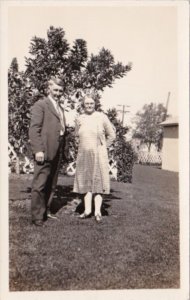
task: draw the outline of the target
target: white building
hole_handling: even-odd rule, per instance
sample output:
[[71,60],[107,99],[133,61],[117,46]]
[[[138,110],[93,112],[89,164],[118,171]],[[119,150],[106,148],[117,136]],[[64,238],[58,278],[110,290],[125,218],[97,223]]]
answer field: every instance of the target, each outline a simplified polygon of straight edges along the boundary
[[163,126],[164,132],[163,139],[162,158],[162,169],[172,171],[178,172],[179,170],[179,165],[178,148],[179,144],[178,131],[178,121],[177,117],[170,117],[160,124]]

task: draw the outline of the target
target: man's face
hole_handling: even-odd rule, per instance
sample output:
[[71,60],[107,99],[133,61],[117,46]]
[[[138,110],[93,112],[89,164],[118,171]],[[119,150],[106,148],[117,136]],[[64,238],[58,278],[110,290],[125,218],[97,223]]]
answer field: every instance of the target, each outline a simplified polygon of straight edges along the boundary
[[52,98],[56,101],[59,101],[61,97],[63,94],[63,87],[60,86],[54,83],[53,84],[49,86],[49,93]]

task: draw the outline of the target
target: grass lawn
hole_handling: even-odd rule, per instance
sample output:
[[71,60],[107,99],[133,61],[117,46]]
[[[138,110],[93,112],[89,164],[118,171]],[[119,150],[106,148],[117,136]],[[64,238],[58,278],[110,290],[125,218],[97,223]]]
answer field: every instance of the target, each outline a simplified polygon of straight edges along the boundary
[[94,217],[84,220],[78,219],[78,212],[82,211],[81,204],[77,207],[73,200],[72,190],[73,178],[63,176],[59,178],[57,194],[52,207],[60,220],[48,220],[42,228],[36,227],[31,224],[30,213],[30,191],[32,175],[10,175],[10,208],[9,212],[10,226],[10,242],[9,246],[10,262],[10,291],[71,290],[120,289],[136,289],[179,288],[179,210],[178,187],[178,174],[147,166],[134,165],[133,184],[122,183],[111,181],[111,194],[105,198],[103,210],[103,221],[100,225],[95,222]]

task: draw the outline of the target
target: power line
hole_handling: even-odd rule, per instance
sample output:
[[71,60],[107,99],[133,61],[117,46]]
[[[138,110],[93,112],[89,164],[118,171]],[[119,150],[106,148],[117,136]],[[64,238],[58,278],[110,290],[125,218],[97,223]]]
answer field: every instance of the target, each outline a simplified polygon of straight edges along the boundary
[[116,106],[120,106],[123,108],[120,110],[116,110],[122,113],[122,126],[124,126],[124,118],[126,113],[131,112],[129,110],[125,110],[125,108],[130,108],[130,106],[128,105],[118,105]]

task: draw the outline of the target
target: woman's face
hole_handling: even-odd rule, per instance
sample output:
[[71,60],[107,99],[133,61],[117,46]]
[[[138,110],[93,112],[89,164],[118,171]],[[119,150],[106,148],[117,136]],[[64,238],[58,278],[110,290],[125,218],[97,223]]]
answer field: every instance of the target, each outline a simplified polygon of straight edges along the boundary
[[87,114],[92,114],[90,113],[94,112],[95,108],[95,103],[93,99],[91,98],[85,98],[84,103],[84,109]]

